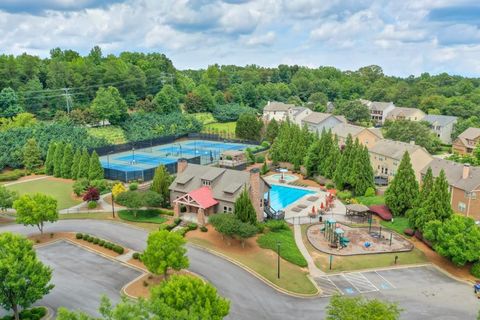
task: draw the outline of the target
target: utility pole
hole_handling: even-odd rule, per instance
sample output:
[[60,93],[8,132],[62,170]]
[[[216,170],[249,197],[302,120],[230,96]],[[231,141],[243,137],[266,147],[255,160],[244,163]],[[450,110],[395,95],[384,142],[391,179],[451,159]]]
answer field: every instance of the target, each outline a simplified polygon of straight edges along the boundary
[[69,88],[64,88],[62,89],[66,92],[63,95],[65,96],[67,112],[67,114],[69,114],[71,109],[72,109],[72,103],[71,94],[69,92]]

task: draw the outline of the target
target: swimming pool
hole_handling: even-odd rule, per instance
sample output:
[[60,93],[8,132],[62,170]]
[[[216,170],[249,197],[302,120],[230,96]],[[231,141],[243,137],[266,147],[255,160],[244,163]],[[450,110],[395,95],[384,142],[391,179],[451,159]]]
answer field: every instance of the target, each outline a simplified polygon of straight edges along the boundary
[[314,191],[303,189],[291,187],[276,185],[271,185],[270,194],[270,206],[277,211],[282,210],[294,202],[306,195],[315,193]]

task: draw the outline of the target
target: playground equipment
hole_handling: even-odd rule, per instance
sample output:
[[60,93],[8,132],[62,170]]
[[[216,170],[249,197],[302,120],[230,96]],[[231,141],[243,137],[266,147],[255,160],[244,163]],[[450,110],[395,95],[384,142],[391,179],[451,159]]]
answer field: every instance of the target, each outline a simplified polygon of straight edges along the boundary
[[343,248],[347,246],[350,241],[350,239],[346,237],[344,237],[344,230],[340,228],[337,227],[337,224],[335,219],[330,218],[325,221],[324,227],[320,230],[324,232],[324,237],[330,242],[330,246],[334,248],[339,248],[337,247]]

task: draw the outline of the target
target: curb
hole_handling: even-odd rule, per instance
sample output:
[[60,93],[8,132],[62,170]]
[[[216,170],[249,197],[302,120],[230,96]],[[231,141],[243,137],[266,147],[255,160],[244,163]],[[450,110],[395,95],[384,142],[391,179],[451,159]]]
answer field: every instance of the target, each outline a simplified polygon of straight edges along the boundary
[[317,292],[313,294],[302,294],[293,292],[280,287],[250,268],[239,262],[219,252],[212,249],[206,248],[196,244],[189,242],[188,241],[188,245],[212,254],[217,256],[243,269],[253,276],[255,277],[269,286],[279,292],[293,297],[300,298],[315,298],[319,297],[320,291],[318,287],[308,273],[307,276],[317,290]]

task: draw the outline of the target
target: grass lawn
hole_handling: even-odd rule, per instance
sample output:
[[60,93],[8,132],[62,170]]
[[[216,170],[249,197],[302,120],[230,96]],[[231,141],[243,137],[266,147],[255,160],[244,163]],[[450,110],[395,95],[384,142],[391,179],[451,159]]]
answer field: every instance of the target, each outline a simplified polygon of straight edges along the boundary
[[149,209],[151,210],[120,210],[118,213],[119,217],[124,220],[136,222],[140,222],[160,224],[164,223],[168,219],[160,215],[162,210]]
[[231,134],[235,134],[236,124],[236,122],[227,122],[223,123],[215,122],[217,123],[212,123],[205,125],[203,131],[210,130],[214,129],[214,130],[222,132],[222,131]]
[[393,222],[387,221],[380,221],[381,225],[391,229],[402,235],[404,235],[404,233],[403,233],[405,229],[410,228],[407,217],[393,217]]
[[119,127],[115,126],[105,126],[107,127],[102,127],[88,128],[88,133],[92,136],[99,138],[105,138],[109,143],[114,144],[122,144],[126,142],[126,140],[123,129]]
[[50,178],[46,178],[44,179],[21,182],[6,187],[9,188],[7,189],[17,191],[21,195],[27,194],[42,193],[54,197],[58,202],[58,210],[69,208],[83,202],[74,198],[72,190],[73,181],[66,180],[62,179]]
[[367,206],[374,205],[380,205],[385,204],[385,200],[384,196],[375,196],[371,197],[359,196],[361,197],[356,197],[359,203],[363,204]]
[[243,254],[240,252],[223,250],[217,247],[205,239],[190,238],[189,242],[217,251],[243,264],[278,286],[285,289],[296,293],[305,294],[314,294],[318,291],[307,276],[309,272],[283,259],[280,259],[280,265],[281,275],[279,280],[277,277],[277,256],[268,250],[260,250],[252,254]]
[[205,125],[216,122],[217,120],[213,117],[212,113],[206,112],[202,113],[197,113],[193,114],[194,117],[203,124]]
[[301,267],[307,267],[307,262],[296,245],[293,232],[290,228],[289,230],[270,231],[266,233],[259,236],[257,242],[261,248],[275,250],[273,251],[277,252],[277,243],[280,243],[280,256],[286,260],[297,265]]
[[314,260],[315,264],[322,270],[326,272],[338,272],[387,267],[394,266],[394,262],[395,256],[398,256],[397,265],[403,265],[427,263],[428,260],[422,251],[415,248],[411,251],[407,252],[387,253],[350,256],[334,256],[333,259],[332,270],[329,270],[329,255],[316,250],[309,242],[306,236],[306,231],[309,225],[302,225],[302,238],[308,251],[309,251]]

